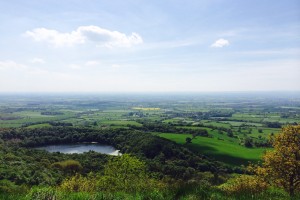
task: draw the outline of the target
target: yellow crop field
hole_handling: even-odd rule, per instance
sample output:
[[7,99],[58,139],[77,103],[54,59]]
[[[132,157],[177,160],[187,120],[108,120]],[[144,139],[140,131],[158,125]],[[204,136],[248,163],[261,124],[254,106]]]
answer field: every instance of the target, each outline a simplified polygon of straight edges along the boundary
[[160,110],[160,108],[158,108],[152,107],[154,108],[148,107],[150,108],[142,107],[134,107],[131,109],[138,110],[149,111],[153,111]]

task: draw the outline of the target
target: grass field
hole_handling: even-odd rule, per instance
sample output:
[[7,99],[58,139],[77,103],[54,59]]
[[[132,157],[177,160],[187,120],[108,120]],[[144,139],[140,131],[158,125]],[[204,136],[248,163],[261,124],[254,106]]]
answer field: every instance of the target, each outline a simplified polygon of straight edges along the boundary
[[223,123],[216,121],[206,120],[202,120],[201,123],[205,126],[211,126],[220,127],[229,128],[232,126],[228,123]]
[[190,149],[197,152],[204,154],[231,165],[240,165],[242,164],[247,165],[249,161],[252,162],[258,162],[266,149],[262,148],[247,148],[239,145],[235,142],[231,142],[227,140],[221,140],[215,137],[214,138],[202,137],[198,136],[194,139],[193,139],[191,144],[185,144],[186,138],[192,136],[189,134],[180,134],[162,133],[158,136],[163,137],[176,142],[177,143],[186,145]]
[[243,122],[233,121],[220,121],[220,122],[229,124],[233,126],[240,126],[244,124],[244,125],[249,126],[255,126],[260,127],[264,125],[260,123]]
[[254,128],[253,130],[252,128],[252,133],[248,136],[258,137],[260,135],[266,138],[268,138],[272,132],[273,133],[275,134],[281,131],[281,129],[279,128],[262,128],[260,129],[264,132],[260,133],[259,133],[258,129],[260,128]]
[[142,126],[140,123],[134,121],[120,120],[116,121],[118,120],[102,120],[104,121],[100,121],[99,124],[102,124],[116,126],[125,126],[129,125]]
[[32,125],[28,126],[27,128],[41,128],[48,127],[52,127],[50,124],[46,123],[42,124],[40,124]]
[[[32,123],[43,123],[41,124],[51,121],[59,121],[71,118],[75,116],[74,113],[68,112],[66,112],[62,115],[41,115],[41,112],[37,111],[23,111],[19,112],[15,112],[14,111],[13,116],[21,117],[19,119],[7,120],[0,120],[0,127],[4,127],[2,128],[9,127],[20,127],[25,124]],[[7,115],[5,114],[0,114],[5,116]]]

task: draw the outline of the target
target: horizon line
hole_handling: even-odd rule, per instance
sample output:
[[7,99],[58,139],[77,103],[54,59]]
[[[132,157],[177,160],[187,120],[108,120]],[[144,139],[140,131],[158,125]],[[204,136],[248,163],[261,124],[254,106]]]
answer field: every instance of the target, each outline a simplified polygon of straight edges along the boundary
[[188,93],[192,94],[209,93],[300,93],[300,90],[253,90],[249,91],[245,90],[238,90],[236,91],[41,91],[0,91],[0,94],[156,94],[163,94],[161,93],[170,94],[178,94],[183,93],[187,94]]

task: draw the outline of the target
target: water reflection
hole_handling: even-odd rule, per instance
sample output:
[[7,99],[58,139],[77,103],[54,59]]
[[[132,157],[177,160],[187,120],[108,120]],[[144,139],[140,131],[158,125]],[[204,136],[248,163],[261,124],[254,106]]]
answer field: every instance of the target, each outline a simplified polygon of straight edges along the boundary
[[37,149],[45,150],[49,152],[58,152],[67,154],[71,154],[78,153],[78,154],[90,151],[93,151],[105,154],[117,156],[122,154],[112,146],[108,145],[106,145],[87,143],[89,144],[73,144],[53,145],[49,145],[36,148]]

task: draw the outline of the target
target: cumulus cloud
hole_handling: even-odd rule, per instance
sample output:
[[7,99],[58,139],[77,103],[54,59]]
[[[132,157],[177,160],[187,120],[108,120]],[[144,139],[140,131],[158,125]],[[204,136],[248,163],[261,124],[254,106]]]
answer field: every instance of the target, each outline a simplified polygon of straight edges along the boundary
[[225,46],[228,46],[230,44],[229,41],[221,38],[221,39],[216,40],[211,46],[212,47],[217,48],[221,48]]
[[58,31],[44,28],[37,28],[30,31],[25,31],[25,36],[33,38],[35,41],[39,42],[44,41],[54,45],[58,47],[63,46],[71,46],[79,44],[84,44],[88,42],[93,42],[97,44],[95,45],[109,47],[109,48],[116,47],[131,47],[131,46],[143,43],[143,40],[141,36],[134,32],[129,35],[116,31],[107,30],[97,26],[80,26],[75,30],[67,33],[63,33]]
[[56,46],[69,46],[77,44],[84,43],[84,39],[78,32],[74,31],[70,33],[61,33],[55,30],[52,30],[44,28],[37,28],[30,31],[26,31],[25,36],[31,37],[32,38],[36,41],[38,42],[45,41],[50,43]]
[[38,64],[43,64],[46,62],[41,58],[34,58],[30,60],[31,63]]

